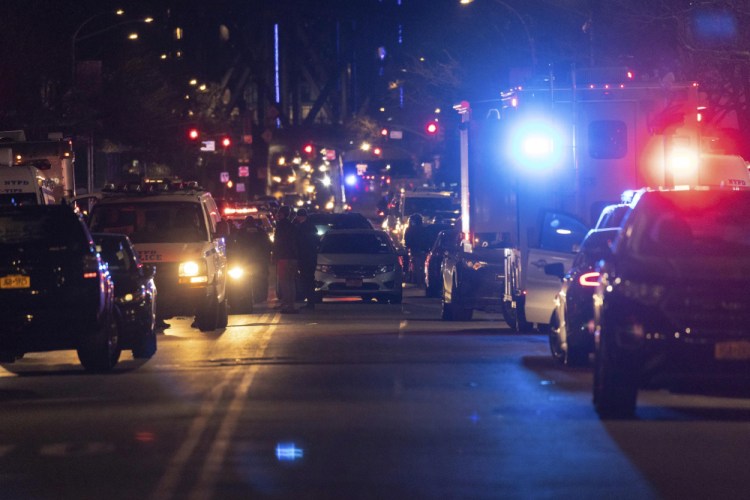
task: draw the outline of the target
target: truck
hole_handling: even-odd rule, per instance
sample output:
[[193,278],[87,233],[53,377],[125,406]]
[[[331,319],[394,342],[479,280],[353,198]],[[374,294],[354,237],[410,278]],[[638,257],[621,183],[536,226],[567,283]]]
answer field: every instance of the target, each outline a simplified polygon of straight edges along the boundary
[[0,194],[3,204],[20,202],[42,204],[58,203],[65,199],[72,200],[75,194],[74,171],[74,153],[71,139],[53,137],[46,140],[27,141],[24,131],[0,131]]
[[629,71],[609,71],[606,78],[576,81],[575,73],[566,85],[558,85],[552,76],[543,86],[515,88],[501,94],[499,99],[471,106],[466,100],[453,107],[460,114],[461,212],[461,239],[443,262],[443,319],[470,319],[472,309],[499,311],[512,329],[545,328],[550,322],[555,296],[560,287],[559,278],[545,273],[547,264],[562,263],[567,270],[582,239],[597,220],[603,208],[618,202],[626,191],[647,187],[690,185],[750,185],[746,162],[741,157],[712,151],[713,140],[702,135],[703,97],[696,82],[635,81]]

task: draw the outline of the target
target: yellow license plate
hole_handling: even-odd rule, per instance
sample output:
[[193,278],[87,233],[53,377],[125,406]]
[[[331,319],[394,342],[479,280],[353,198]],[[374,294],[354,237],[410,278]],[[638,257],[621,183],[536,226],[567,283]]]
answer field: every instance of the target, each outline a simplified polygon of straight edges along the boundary
[[8,275],[0,278],[0,289],[13,289],[30,288],[30,277],[21,275]]
[[726,342],[719,342],[715,344],[714,351],[714,357],[718,360],[750,360],[750,341],[730,341]]

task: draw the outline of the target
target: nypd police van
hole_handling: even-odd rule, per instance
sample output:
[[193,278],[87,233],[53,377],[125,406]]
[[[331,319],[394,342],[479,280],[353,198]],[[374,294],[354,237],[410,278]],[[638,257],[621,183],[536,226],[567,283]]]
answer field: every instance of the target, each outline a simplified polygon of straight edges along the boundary
[[225,234],[219,211],[211,194],[193,183],[173,182],[159,182],[130,185],[117,189],[105,189],[102,198],[92,209],[89,222],[92,232],[127,234],[132,240],[142,262],[156,266],[155,282],[160,294],[156,312],[160,320],[176,316],[195,316],[195,324],[202,332],[226,327],[228,314],[226,290],[226,259]]
[[0,166],[0,205],[42,205],[53,204],[58,201],[54,195],[55,183],[34,166]]

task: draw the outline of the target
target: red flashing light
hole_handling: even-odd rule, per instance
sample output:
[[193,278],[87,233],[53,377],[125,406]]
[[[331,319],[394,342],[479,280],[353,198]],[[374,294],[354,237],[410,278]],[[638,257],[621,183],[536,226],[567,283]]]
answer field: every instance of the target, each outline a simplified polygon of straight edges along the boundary
[[388,129],[386,128],[382,128],[380,132],[380,135],[385,137],[388,136]]
[[193,128],[188,131],[188,137],[192,140],[196,140],[199,138],[200,134],[198,130],[198,129]]
[[231,146],[231,139],[228,137],[224,137],[221,142],[223,147],[227,148],[227,147]]
[[598,282],[600,274],[601,273],[594,271],[585,273],[580,276],[578,281],[581,286],[588,287],[593,287],[598,286]]
[[382,154],[382,149],[379,147],[375,147],[373,150],[374,155],[379,156]]
[[310,155],[314,153],[314,148],[312,144],[306,144],[303,148],[304,153]]
[[439,128],[437,123],[433,121],[427,124],[425,128],[426,132],[430,135],[434,135],[438,133]]

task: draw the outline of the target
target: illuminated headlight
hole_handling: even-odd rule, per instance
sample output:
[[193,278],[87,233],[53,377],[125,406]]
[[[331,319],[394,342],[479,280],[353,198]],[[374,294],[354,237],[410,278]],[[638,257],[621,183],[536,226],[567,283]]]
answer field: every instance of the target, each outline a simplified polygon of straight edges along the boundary
[[326,203],[325,208],[327,210],[333,210],[335,205],[333,201],[330,201]]
[[281,177],[279,176],[273,176],[272,179],[273,182],[277,183],[281,183],[282,181]]
[[290,183],[294,183],[296,180],[296,176],[291,175],[287,177],[287,182]]
[[329,265],[322,264],[318,264],[316,267],[316,271],[326,274],[330,274],[333,273],[333,267]]
[[228,270],[228,274],[232,280],[240,280],[245,275],[245,271],[243,267],[239,266],[233,266]]
[[204,283],[208,282],[206,261],[186,261],[180,263],[178,274],[180,283],[189,283],[193,284],[198,283]]
[[383,265],[378,268],[377,273],[380,274],[395,272],[395,265]]

